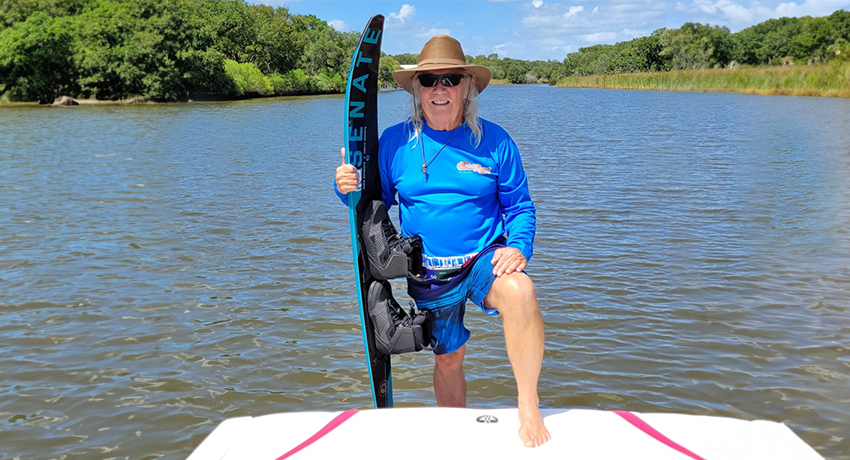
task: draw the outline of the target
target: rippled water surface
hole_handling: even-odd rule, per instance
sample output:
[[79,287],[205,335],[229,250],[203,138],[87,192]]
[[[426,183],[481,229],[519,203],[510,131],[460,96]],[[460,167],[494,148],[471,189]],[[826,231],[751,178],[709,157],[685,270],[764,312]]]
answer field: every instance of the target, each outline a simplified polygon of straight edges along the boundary
[[[339,162],[343,101],[339,96],[241,102],[69,108],[5,107],[0,117],[0,459],[183,459],[223,418],[285,411],[361,409],[371,404],[354,294],[347,211],[332,194],[332,170]],[[508,128],[521,148],[540,222],[531,266],[547,328],[547,349],[540,384],[541,405],[716,415],[782,421],[828,459],[850,459],[850,134],[850,101],[839,99],[610,91],[523,86],[489,88],[482,96],[483,116]],[[472,333],[467,364],[470,406],[511,406],[515,393],[499,324],[471,307],[467,316]],[[393,365],[398,406],[434,405],[429,354],[398,357]],[[381,128],[404,118],[409,103],[404,92],[381,93]]]

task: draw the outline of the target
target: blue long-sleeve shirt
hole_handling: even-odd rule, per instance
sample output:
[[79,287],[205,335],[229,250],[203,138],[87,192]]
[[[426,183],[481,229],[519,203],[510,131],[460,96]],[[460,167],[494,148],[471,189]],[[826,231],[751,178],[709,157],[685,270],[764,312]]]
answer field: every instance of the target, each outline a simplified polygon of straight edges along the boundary
[[[478,148],[472,144],[465,125],[453,131],[436,131],[425,125],[418,140],[412,136],[413,128],[409,120],[384,130],[379,142],[379,164],[382,187],[382,198],[388,208],[399,204],[399,227],[404,236],[419,235],[423,243],[423,263],[429,272],[438,273],[457,270],[487,246],[507,233],[507,246],[519,249],[527,259],[531,259],[536,228],[535,208],[529,194],[526,176],[517,147],[506,131],[496,124],[482,119],[482,139]],[[427,174],[422,173],[422,163],[427,163]],[[337,192],[346,204],[348,197]]]

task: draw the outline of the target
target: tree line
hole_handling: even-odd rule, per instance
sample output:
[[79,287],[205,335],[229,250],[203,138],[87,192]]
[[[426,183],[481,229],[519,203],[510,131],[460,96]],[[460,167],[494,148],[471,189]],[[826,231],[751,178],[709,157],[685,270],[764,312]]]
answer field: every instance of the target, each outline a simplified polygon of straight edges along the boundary
[[[50,102],[60,95],[111,100],[135,97],[159,101],[172,101],[205,94],[230,97],[344,92],[351,56],[358,40],[357,32],[339,32],[315,16],[291,14],[287,8],[248,4],[243,0],[0,0],[0,93],[12,101]],[[611,45],[599,45],[583,48],[560,61],[525,61],[489,55],[467,56],[467,62],[490,67],[494,78],[514,84],[556,82],[561,76],[661,71],[747,65],[770,65],[846,59],[850,52],[850,13],[840,10],[827,17],[773,19],[733,34],[725,27],[688,23],[677,29],[659,29],[649,36]],[[392,72],[407,64],[417,64],[418,54],[382,55],[379,78],[382,87],[394,87]]]
[[313,15],[293,15],[284,7],[275,8],[263,5],[248,5],[242,0],[0,0],[0,94],[5,92],[10,100],[50,102],[61,94],[80,98],[119,99],[134,97],[165,101],[181,99],[194,94],[206,94],[230,96],[338,92],[344,89],[350,57],[358,37],[356,33],[340,33]]
[[[358,39],[357,32],[338,32],[316,16],[291,14],[287,8],[248,4],[243,0],[0,0],[0,96],[5,92],[9,100],[50,102],[60,95],[108,100],[136,97],[158,101],[173,101],[206,94],[226,97],[334,93],[344,92],[352,54]],[[556,61],[524,61],[492,56],[468,57],[471,62],[491,67],[495,78],[515,83],[548,82],[562,64]],[[417,55],[405,54],[394,56],[383,55],[380,65],[380,84],[384,87],[395,87],[392,72],[404,64],[416,64]]]
[[582,48],[577,52],[568,54],[563,62],[562,75],[597,75],[678,70],[734,67],[740,65],[758,66],[773,65],[805,64],[830,61],[835,59],[847,60],[850,53],[850,11],[839,10],[828,16],[772,19],[736,33],[730,33],[729,28],[696,23],[686,23],[679,29],[660,29],[647,36],[611,45],[598,45]]

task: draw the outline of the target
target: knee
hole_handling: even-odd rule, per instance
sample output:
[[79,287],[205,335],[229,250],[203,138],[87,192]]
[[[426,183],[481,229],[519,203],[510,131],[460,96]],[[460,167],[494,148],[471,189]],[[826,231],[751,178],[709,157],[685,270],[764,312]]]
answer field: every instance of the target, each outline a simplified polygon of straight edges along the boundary
[[502,314],[509,314],[514,311],[520,313],[525,314],[538,311],[538,305],[533,281],[524,273],[514,273],[509,275],[505,275],[495,280],[486,300],[490,306],[495,308]]
[[450,370],[462,367],[465,351],[465,345],[459,349],[451,353],[439,355],[435,355],[435,365],[438,369],[445,370]]
[[491,289],[496,296],[501,299],[516,304],[536,303],[536,295],[534,285],[531,279],[525,273],[513,273],[515,274],[505,275],[495,280]]

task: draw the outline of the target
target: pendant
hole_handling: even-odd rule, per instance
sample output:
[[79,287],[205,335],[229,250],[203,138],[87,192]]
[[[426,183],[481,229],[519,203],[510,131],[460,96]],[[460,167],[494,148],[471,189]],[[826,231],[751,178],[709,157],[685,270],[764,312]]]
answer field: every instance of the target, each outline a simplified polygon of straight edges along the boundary
[[427,174],[427,165],[423,163],[422,168],[422,174]]

